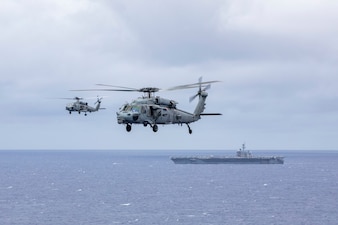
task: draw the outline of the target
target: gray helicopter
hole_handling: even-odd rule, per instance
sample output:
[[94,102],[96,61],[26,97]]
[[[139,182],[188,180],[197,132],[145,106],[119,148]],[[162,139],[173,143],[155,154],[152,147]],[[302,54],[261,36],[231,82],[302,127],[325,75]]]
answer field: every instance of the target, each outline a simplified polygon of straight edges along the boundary
[[66,105],[65,109],[69,111],[69,115],[70,114],[75,111],[79,113],[84,112],[84,115],[87,116],[87,112],[92,113],[90,112],[95,112],[101,109],[105,109],[104,108],[100,108],[102,97],[101,98],[97,97],[97,101],[95,102],[96,106],[95,107],[89,106],[87,102],[80,101],[84,99],[79,97],[75,97],[73,98],[64,98],[62,99],[67,99],[76,100],[75,102],[69,103]]
[[137,92],[144,92],[143,96],[136,99],[129,103],[122,105],[117,113],[117,120],[118,124],[126,124],[126,132],[130,132],[132,128],[132,124],[143,124],[146,128],[148,125],[152,128],[153,132],[157,132],[159,124],[165,125],[170,124],[180,124],[178,125],[186,124],[190,135],[192,131],[189,125],[191,123],[200,120],[201,116],[222,115],[219,113],[203,113],[205,108],[205,102],[208,95],[206,91],[210,88],[210,84],[220,81],[212,81],[202,82],[202,78],[200,78],[198,83],[176,86],[165,90],[168,91],[179,90],[183,89],[198,88],[198,92],[190,98],[190,102],[194,100],[198,95],[199,100],[193,113],[191,113],[181,110],[176,107],[178,103],[175,101],[155,96],[155,93],[161,90],[161,89],[154,87],[149,87],[138,89],[133,88],[101,84],[96,84],[100,86],[108,87],[110,88],[104,89],[72,90],[75,91],[114,91]]

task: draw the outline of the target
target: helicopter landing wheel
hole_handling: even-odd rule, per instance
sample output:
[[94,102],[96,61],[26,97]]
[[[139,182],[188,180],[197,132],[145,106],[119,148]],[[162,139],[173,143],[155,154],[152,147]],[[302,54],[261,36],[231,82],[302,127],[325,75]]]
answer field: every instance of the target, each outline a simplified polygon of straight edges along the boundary
[[153,128],[153,132],[157,132],[158,131],[158,127],[155,123],[152,128]]
[[144,127],[147,127],[148,123],[149,122],[144,121],[146,122],[143,122]]
[[128,124],[126,126],[126,131],[129,132],[130,132],[132,127],[130,126],[132,125]]

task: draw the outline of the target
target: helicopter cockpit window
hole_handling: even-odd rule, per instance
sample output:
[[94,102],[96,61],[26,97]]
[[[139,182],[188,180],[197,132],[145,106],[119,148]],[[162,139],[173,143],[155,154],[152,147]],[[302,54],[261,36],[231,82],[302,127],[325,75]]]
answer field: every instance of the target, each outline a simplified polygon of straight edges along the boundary
[[141,111],[141,106],[137,105],[131,105],[127,104],[121,107],[121,111],[126,112],[130,112],[130,111],[138,113]]
[[127,111],[127,107],[130,105],[126,104],[122,106],[120,110],[123,111]]
[[131,111],[134,112],[139,113],[140,111],[140,106],[135,105],[131,107]]

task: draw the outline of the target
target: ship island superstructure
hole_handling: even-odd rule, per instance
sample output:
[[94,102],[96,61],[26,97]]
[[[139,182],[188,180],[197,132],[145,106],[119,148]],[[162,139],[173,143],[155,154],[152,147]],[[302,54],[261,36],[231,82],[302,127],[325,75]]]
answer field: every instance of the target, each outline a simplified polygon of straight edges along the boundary
[[280,156],[253,156],[250,151],[246,150],[245,148],[245,144],[243,144],[241,148],[236,152],[236,156],[232,157],[228,156],[192,156],[188,157],[182,156],[175,156],[171,157],[171,160],[176,164],[284,164],[284,157]]

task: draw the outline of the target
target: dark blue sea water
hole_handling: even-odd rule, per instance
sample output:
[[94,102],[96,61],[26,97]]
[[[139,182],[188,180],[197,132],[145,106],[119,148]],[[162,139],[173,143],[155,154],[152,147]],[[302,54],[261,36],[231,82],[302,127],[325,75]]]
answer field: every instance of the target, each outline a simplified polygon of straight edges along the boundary
[[[272,153],[286,156],[284,165],[175,165],[168,157],[172,155],[207,155],[212,153],[195,151],[186,152],[174,151],[0,151],[0,224],[7,225],[89,224],[241,224],[338,224],[338,151],[296,151],[274,152]],[[271,155],[271,153],[255,151],[256,155]],[[231,151],[221,152],[231,156]],[[214,156],[221,153],[213,152]]]

